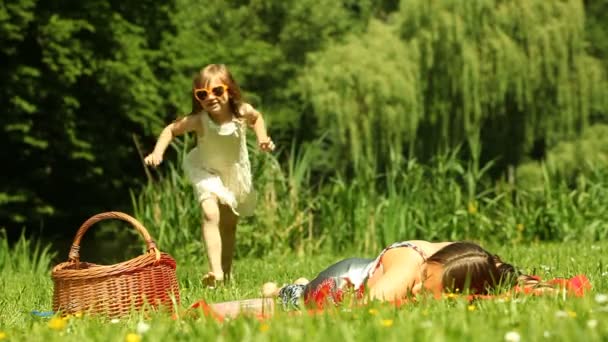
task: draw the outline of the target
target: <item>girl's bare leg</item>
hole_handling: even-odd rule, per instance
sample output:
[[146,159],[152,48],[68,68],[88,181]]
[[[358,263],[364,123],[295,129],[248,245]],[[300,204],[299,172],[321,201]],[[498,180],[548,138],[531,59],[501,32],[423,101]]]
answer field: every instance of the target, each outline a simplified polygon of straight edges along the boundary
[[234,213],[230,207],[225,205],[220,205],[220,228],[219,228],[222,246],[221,255],[221,265],[225,279],[229,281],[231,274],[231,270],[235,247],[236,239],[236,229],[238,221],[238,217]]
[[224,277],[224,273],[222,267],[222,239],[219,228],[220,218],[220,211],[217,198],[212,197],[205,200],[201,203],[202,211],[202,234],[206,246],[210,272],[203,277],[203,283],[208,286],[215,286],[216,281],[223,281]]

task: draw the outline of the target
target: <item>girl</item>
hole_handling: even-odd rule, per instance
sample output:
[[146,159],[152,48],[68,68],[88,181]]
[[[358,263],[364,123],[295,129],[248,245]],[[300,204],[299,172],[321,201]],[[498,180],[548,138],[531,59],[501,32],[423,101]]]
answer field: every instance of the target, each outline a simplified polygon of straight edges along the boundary
[[194,130],[197,136],[197,146],[188,153],[183,165],[186,175],[192,183],[202,209],[202,233],[206,246],[210,270],[203,278],[204,285],[213,286],[229,279],[235,245],[236,228],[239,217],[252,215],[255,204],[255,193],[252,187],[250,165],[246,141],[246,126],[252,127],[257,137],[258,146],[264,151],[272,151],[275,147],[267,133],[262,115],[249,104],[242,101],[240,89],[225,65],[219,64],[210,64],[198,72],[193,79],[192,98],[192,112],[184,118],[179,119],[165,127],[160,135],[153,151],[145,159],[146,165],[157,166],[162,162],[164,152],[174,137]]

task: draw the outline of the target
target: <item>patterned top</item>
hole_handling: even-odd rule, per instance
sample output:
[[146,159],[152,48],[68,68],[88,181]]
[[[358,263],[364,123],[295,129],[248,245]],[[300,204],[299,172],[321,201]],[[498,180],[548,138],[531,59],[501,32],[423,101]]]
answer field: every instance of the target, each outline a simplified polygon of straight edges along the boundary
[[378,267],[380,267],[382,258],[387,251],[394,248],[398,248],[402,247],[411,248],[415,251],[421,256],[424,262],[428,258],[425,252],[418,246],[408,241],[404,241],[400,242],[396,242],[385,248],[376,259],[371,266],[368,275],[367,273],[367,278],[371,277]]
[[404,241],[394,243],[384,249],[376,259],[371,259],[351,258],[340,261],[330,266],[318,274],[316,278],[306,285],[299,285],[295,284],[284,286],[279,292],[279,298],[285,309],[295,308],[299,308],[298,302],[303,295],[305,305],[320,308],[325,306],[328,302],[337,305],[342,301],[344,295],[344,291],[349,288],[353,289],[355,297],[359,299],[363,298],[365,289],[365,283],[372,275],[381,264],[381,260],[384,254],[390,249],[404,247],[413,249],[421,256],[423,260],[427,259],[426,253],[419,247],[411,242]]

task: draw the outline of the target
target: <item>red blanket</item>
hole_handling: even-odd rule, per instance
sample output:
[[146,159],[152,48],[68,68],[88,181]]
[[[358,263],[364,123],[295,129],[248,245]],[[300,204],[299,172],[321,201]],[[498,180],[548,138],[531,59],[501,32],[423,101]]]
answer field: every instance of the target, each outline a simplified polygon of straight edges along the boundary
[[[564,290],[569,295],[580,297],[582,296],[591,289],[591,284],[588,278],[585,275],[581,274],[570,278],[556,278],[542,282],[545,284],[550,285],[557,289]],[[539,295],[545,292],[542,288],[527,287],[515,286],[514,291],[516,293],[522,293],[526,294]],[[542,279],[538,276],[532,276],[535,280],[542,281]]]

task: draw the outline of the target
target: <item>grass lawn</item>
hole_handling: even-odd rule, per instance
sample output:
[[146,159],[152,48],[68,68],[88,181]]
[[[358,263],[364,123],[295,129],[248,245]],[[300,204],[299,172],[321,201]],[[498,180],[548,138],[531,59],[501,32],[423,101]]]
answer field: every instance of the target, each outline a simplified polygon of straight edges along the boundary
[[[362,308],[328,310],[326,314],[311,316],[295,316],[280,312],[271,319],[263,321],[250,317],[244,317],[220,323],[205,317],[174,319],[163,313],[155,313],[145,317],[137,313],[114,322],[102,317],[81,317],[60,321],[55,318],[44,318],[33,315],[32,310],[46,311],[51,309],[53,285],[50,276],[50,266],[43,256],[39,262],[28,260],[25,256],[13,255],[14,260],[8,260],[6,251],[1,251],[5,265],[0,282],[0,341],[157,341],[192,340],[201,341],[280,340],[389,341],[393,340],[430,341],[561,341],[565,340],[590,341],[607,341],[608,335],[608,272],[604,255],[608,253],[608,243],[573,243],[531,244],[511,246],[490,245],[486,247],[527,272],[537,274],[545,278],[585,273],[592,282],[593,290],[582,298],[566,298],[560,295],[549,295],[542,297],[523,296],[505,299],[479,301],[472,303],[459,299],[421,302],[396,309],[389,306],[374,305]],[[262,283],[269,281],[286,283],[302,276],[310,278],[330,263],[348,255],[321,255],[299,258],[293,255],[260,259],[237,259],[233,282],[223,288],[212,290],[202,288],[199,281],[206,265],[187,265],[177,260],[182,299],[181,310],[202,298],[210,302],[258,297]]]

